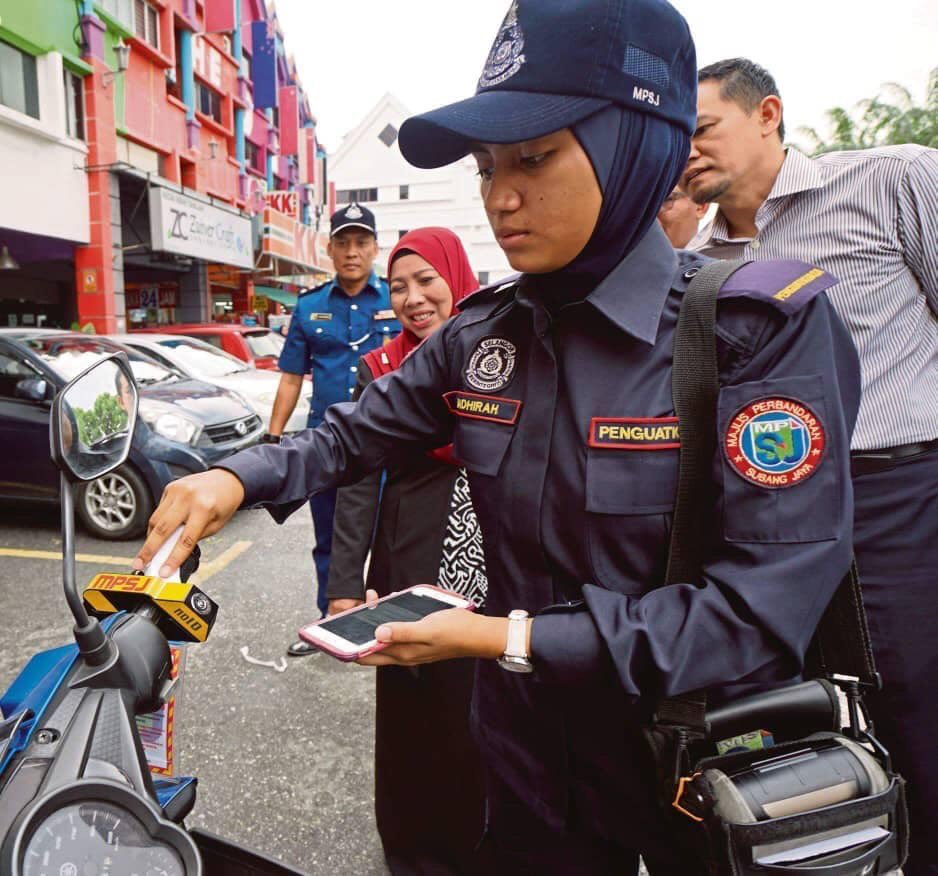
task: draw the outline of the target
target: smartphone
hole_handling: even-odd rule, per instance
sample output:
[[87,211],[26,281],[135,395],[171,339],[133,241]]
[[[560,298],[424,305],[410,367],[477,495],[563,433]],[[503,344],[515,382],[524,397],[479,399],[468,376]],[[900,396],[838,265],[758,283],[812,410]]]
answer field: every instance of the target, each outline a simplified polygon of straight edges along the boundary
[[382,597],[376,602],[359,606],[318,621],[301,629],[299,637],[341,661],[352,661],[384,649],[388,644],[376,642],[375,631],[377,627],[388,622],[413,622],[439,611],[455,608],[473,610],[474,606],[469,600],[456,593],[428,585],[419,585]]

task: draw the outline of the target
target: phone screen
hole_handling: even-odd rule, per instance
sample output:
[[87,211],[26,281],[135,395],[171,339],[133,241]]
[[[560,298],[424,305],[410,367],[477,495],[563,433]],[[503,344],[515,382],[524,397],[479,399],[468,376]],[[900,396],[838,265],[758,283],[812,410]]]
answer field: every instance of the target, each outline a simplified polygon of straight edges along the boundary
[[362,645],[374,639],[376,628],[385,622],[413,622],[436,612],[456,607],[439,600],[409,592],[405,592],[379,602],[370,608],[364,607],[354,612],[321,623],[317,626],[356,645]]

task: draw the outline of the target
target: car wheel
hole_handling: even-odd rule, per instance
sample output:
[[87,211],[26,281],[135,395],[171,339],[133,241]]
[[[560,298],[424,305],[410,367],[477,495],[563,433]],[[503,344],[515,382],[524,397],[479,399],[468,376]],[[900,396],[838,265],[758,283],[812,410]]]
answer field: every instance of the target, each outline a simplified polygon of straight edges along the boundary
[[138,473],[130,466],[125,464],[114,471],[95,480],[82,485],[77,492],[77,513],[85,527],[91,534],[99,538],[113,540],[134,538],[142,534],[153,509],[153,502],[147,485]]

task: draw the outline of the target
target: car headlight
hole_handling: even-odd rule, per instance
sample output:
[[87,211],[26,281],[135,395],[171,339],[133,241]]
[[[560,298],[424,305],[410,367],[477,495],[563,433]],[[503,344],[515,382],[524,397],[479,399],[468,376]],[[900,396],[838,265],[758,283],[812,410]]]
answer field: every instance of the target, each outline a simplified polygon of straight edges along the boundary
[[198,422],[183,415],[174,406],[146,399],[141,399],[139,405],[139,414],[142,420],[160,436],[172,441],[195,445],[200,437],[202,427]]

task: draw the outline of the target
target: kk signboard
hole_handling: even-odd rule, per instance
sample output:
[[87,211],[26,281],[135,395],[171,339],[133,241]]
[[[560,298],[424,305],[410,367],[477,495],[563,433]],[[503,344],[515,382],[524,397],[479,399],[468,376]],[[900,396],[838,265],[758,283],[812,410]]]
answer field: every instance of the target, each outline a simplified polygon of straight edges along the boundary
[[153,249],[164,251],[244,268],[253,268],[251,220],[169,189],[154,186],[149,193],[150,224]]
[[296,219],[299,213],[298,194],[296,191],[284,191],[276,190],[266,192],[264,196],[266,205],[274,210]]

